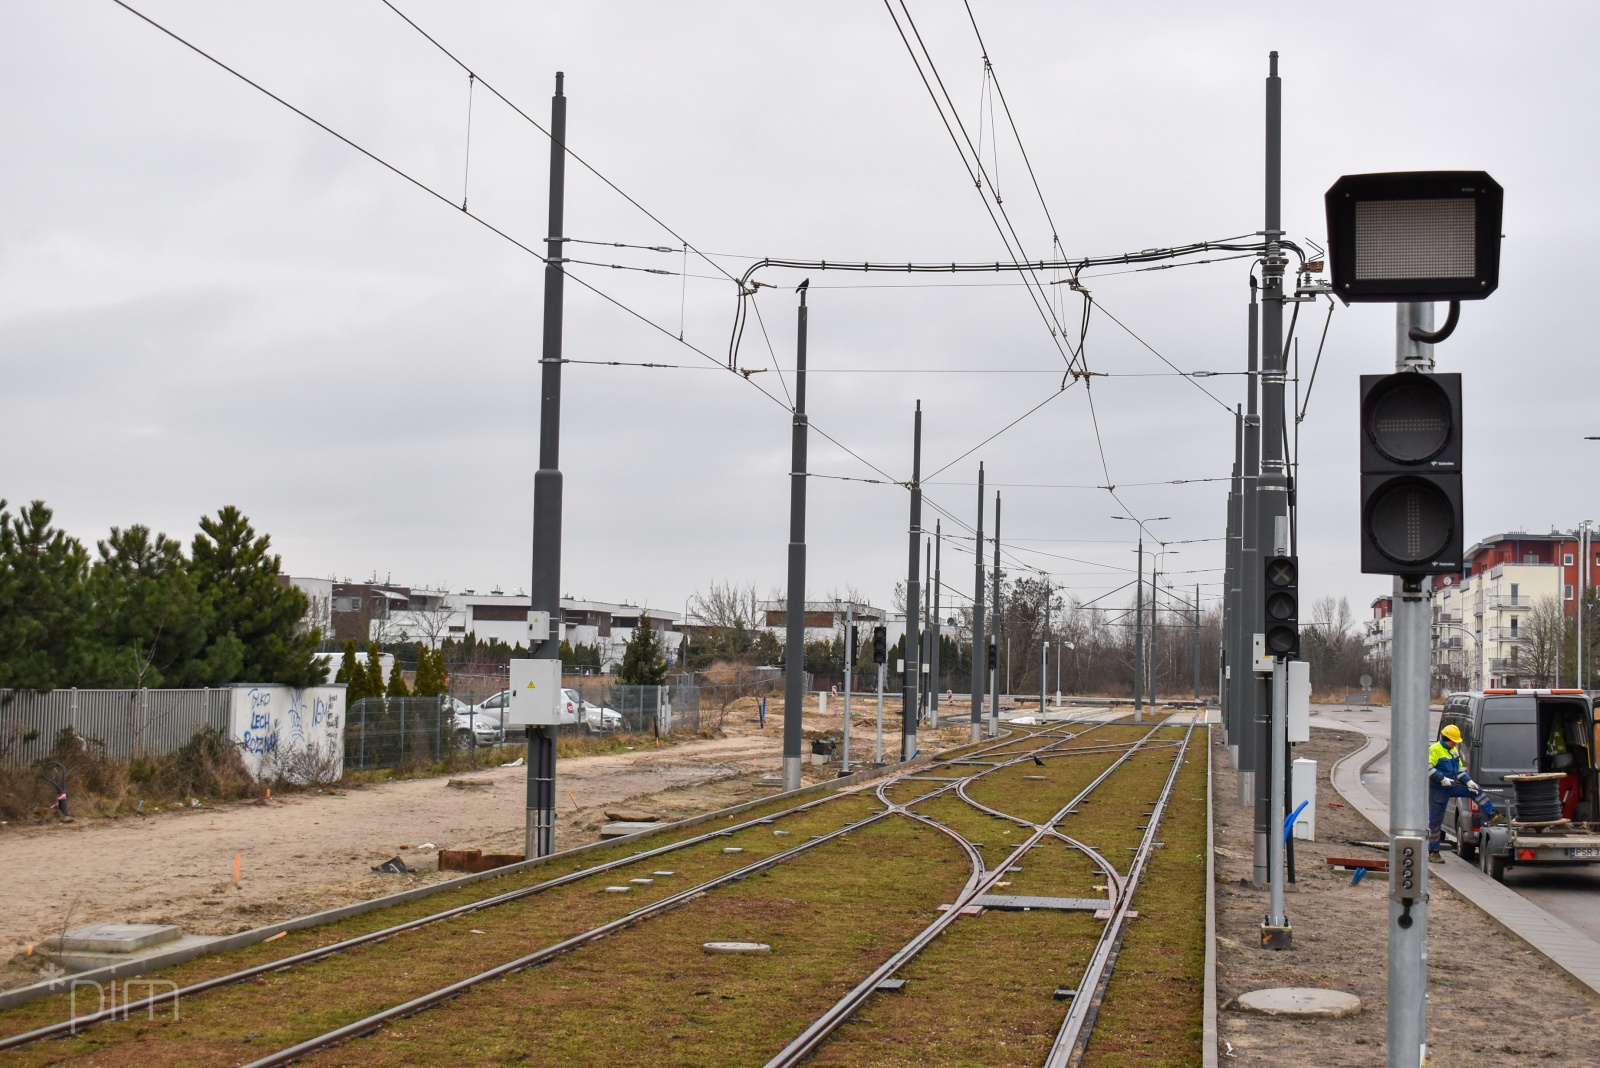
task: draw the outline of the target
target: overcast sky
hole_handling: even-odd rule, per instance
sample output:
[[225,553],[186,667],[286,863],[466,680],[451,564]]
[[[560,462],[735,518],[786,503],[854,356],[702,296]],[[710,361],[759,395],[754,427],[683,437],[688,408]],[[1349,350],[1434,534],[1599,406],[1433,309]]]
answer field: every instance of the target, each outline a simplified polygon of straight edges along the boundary
[[[513,591],[529,583],[542,263],[105,0],[6,0],[0,17],[0,368],[0,497],[47,500],[65,528],[88,542],[136,521],[187,539],[200,515],[234,503],[271,535],[289,573]],[[1294,240],[1325,242],[1321,194],[1341,172],[1485,168],[1506,187],[1502,285],[1435,354],[1465,378],[1467,541],[1510,528],[1544,531],[1593,516],[1599,427],[1590,255],[1600,223],[1594,190],[1597,9],[1589,5],[973,3],[974,14],[1067,254],[1103,254],[1252,233],[1262,221],[1263,82],[1269,49],[1279,50],[1284,81],[1284,222]],[[871,3],[396,4],[528,114],[546,124],[555,71],[566,72],[571,149],[732,275],[760,256],[899,262],[1005,259],[1005,249],[884,6]],[[564,368],[565,591],[680,610],[686,596],[719,580],[781,586],[785,572],[790,424],[777,371],[741,377],[723,370],[736,289],[711,263],[689,256],[687,278],[581,266],[571,271],[660,325],[663,333],[569,282],[564,353],[571,359],[683,364],[688,369]],[[1173,542],[1162,568],[1216,597],[1225,517],[1225,482],[1135,485],[1227,476],[1242,377],[1136,377],[1170,368],[1098,310],[1086,341],[1104,462],[1123,504],[1092,487],[1107,481],[1081,384],[928,482],[929,499],[972,522],[978,459],[1004,488],[1004,536],[1014,560],[1049,571],[1085,600],[1132,578],[1131,509]],[[940,469],[1058,389],[1063,356],[1015,275],[895,276],[769,270],[739,358],[747,369],[794,366],[796,284],[809,272],[812,423],[896,479],[909,477],[913,404],[925,409],[924,472]],[[458,204],[531,247],[545,235],[548,141],[479,85],[472,97],[468,164],[468,77],[378,0],[134,0],[134,6]],[[1349,595],[1359,615],[1389,580],[1358,574],[1356,377],[1393,368],[1394,310],[1387,305],[1335,310],[1301,436],[1301,548],[1307,593]],[[1244,368],[1248,259],[1155,273],[1085,272],[1098,306],[1184,371]],[[811,479],[808,534],[811,597],[851,587],[883,603],[906,570],[907,492],[893,485]],[[981,51],[959,0],[912,0],[909,9],[974,140],[985,96]],[[677,246],[674,237],[575,163],[568,168],[567,234],[590,240]],[[983,153],[1029,257],[1050,256],[1052,234],[1001,111],[998,145],[983,107]],[[682,255],[569,244],[575,258],[682,271]],[[875,479],[864,463],[813,435],[812,471]],[[971,557],[947,541],[945,584],[971,595]],[[1307,378],[1327,305],[1301,316],[1301,365]],[[1061,318],[1077,331],[1079,298],[1062,293]]]

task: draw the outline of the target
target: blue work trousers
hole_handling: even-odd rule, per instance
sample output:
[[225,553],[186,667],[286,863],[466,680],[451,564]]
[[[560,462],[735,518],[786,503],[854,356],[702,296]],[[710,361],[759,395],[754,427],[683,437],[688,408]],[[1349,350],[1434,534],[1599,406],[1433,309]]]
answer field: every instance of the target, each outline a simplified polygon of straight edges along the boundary
[[1456,785],[1445,787],[1429,783],[1429,852],[1438,852],[1442,845],[1442,825],[1448,801],[1452,798],[1472,798],[1476,796],[1464,786]]

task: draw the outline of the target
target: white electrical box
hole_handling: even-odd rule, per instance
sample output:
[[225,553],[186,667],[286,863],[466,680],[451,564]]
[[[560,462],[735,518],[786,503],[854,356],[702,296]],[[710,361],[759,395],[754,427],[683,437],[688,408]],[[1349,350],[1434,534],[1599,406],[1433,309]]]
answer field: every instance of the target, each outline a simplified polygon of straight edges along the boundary
[[1304,661],[1288,661],[1286,665],[1287,671],[1286,705],[1287,717],[1287,742],[1294,743],[1310,741],[1310,726],[1309,722],[1311,690],[1309,662]]
[[1314,841],[1317,806],[1317,761],[1301,758],[1293,761],[1291,768],[1291,788],[1290,809],[1291,813],[1303,802],[1309,802],[1293,824],[1293,837],[1300,840]]
[[1273,657],[1266,652],[1265,639],[1264,633],[1254,633],[1252,637],[1252,668],[1255,673],[1271,675],[1273,669]]
[[548,640],[550,636],[550,612],[541,610],[530,610],[528,614],[528,635],[530,642],[540,642]]
[[510,687],[506,721],[508,725],[539,726],[554,726],[560,724],[561,691],[561,660],[553,659],[511,659],[510,664]]

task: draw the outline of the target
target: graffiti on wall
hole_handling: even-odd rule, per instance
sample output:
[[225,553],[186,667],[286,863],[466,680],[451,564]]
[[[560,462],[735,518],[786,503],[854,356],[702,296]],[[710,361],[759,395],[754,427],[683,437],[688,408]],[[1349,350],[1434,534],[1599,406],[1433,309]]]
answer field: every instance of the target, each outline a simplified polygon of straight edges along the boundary
[[276,685],[236,686],[231,713],[231,736],[238,743],[249,772],[259,780],[328,781],[342,775],[343,753],[342,711],[345,692],[344,686],[325,686],[302,689]]

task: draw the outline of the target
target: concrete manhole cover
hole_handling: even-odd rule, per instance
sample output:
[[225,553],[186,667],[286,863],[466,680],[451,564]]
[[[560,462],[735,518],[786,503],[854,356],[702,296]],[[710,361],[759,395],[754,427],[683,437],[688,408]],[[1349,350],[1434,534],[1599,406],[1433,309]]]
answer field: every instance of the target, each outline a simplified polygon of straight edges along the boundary
[[1272,1016],[1341,1018],[1356,1015],[1360,1010],[1360,998],[1347,992],[1318,988],[1289,987],[1263,989],[1245,993],[1236,999],[1235,1006],[1238,1010]]

